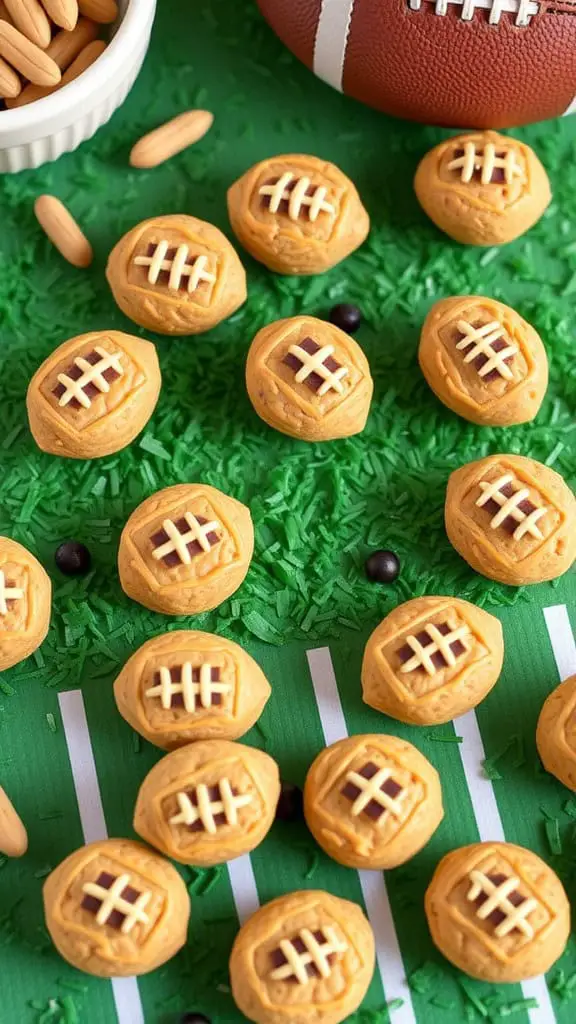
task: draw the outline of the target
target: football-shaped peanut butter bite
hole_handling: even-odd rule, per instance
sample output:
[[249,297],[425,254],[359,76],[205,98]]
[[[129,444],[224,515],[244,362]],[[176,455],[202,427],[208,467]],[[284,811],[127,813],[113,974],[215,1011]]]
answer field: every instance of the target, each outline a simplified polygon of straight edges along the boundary
[[121,238],[110,254],[106,274],[115,299],[121,310],[136,323],[150,330],[169,335],[191,335],[207,331],[236,311],[246,300],[246,275],[238,256],[225,235],[215,226],[191,216],[178,214],[157,217],[142,222]]
[[148,641],[132,655],[115,681],[114,692],[119,711],[132,727],[153,744],[168,750],[199,740],[218,739],[234,740],[241,736],[255,724],[270,696],[271,688],[259,665],[238,644],[219,636],[198,631],[171,631]]
[[544,168],[532,149],[518,140],[492,131],[485,131],[451,137],[431,150],[420,163],[415,178],[416,195],[425,212],[440,229],[458,242],[481,246],[495,246],[512,241],[527,231],[539,220],[551,201],[550,183]]
[[341,1024],[361,1005],[373,975],[375,959],[375,944],[372,928],[358,905],[320,890],[295,891],[273,900],[255,912],[242,926],[233,945],[230,961],[230,975],[233,998],[244,1016],[257,1024]]
[[236,236],[247,251],[271,270],[284,274],[310,275],[326,271],[347,257],[364,242],[370,227],[369,217],[351,180],[333,164],[310,155],[295,154],[272,157],[255,165],[229,188],[228,207],[231,224]]
[[536,735],[536,743],[538,752],[546,770],[552,774],[569,789],[576,792],[576,674],[565,680],[550,693],[542,707],[538,721]]
[[25,548],[17,542],[5,537],[0,537],[0,672],[29,657],[41,644],[47,635],[50,621],[52,588],[50,578],[35,557]]
[[499,678],[504,656],[502,627],[498,619],[469,602],[453,597],[432,596],[413,599],[397,607],[379,624],[370,637],[365,649],[362,667],[363,700],[371,707],[405,723],[419,725],[431,725],[444,723],[476,706],[488,694]]
[[507,842],[483,842],[450,851],[438,864],[425,896],[425,910],[433,941],[443,955],[460,969],[475,978],[494,983],[510,983],[522,981],[547,972],[564,951],[570,932],[570,907],[562,884],[552,869],[533,852]]
[[47,928],[59,953],[77,969],[101,977],[118,977],[144,974],[162,965],[179,951],[185,943],[191,904],[186,887],[175,868],[166,860],[142,844],[126,839],[108,839],[92,843],[75,851],[53,870],[46,880],[43,892]]
[[182,863],[206,867],[226,862],[251,851],[263,841],[273,822],[280,792],[278,765],[268,754],[254,748],[224,740],[208,740],[193,743],[167,754],[151,769],[140,788],[134,814],[134,829],[144,839],[166,855]]
[[266,423],[283,433],[303,440],[322,441],[351,436],[362,431],[366,423],[373,391],[373,384],[367,359],[359,345],[348,335],[331,323],[310,316],[297,316],[272,323],[258,332],[253,341],[247,357],[246,380],[248,394],[256,412]]
[[395,867],[406,862],[425,845],[443,818],[442,794],[438,772],[412,744],[393,736],[376,734],[355,736],[337,742],[322,751],[314,761],[307,775],[304,792],[304,807],[307,824],[315,839],[332,858],[349,868],[382,870]]
[[466,465],[452,473],[448,482],[445,510],[445,524],[449,540],[461,556],[478,572],[490,578],[509,585],[521,585],[554,579],[568,570],[576,559],[576,499],[560,475],[537,461],[517,455],[494,455]]
[[192,614],[209,610],[219,605],[238,589],[245,577],[252,557],[254,542],[253,526],[248,508],[215,488],[204,484],[181,484],[158,491],[137,507],[128,520],[121,535],[118,562],[121,585],[128,596],[154,611],[175,615]]
[[419,360],[422,371],[431,389],[448,408],[468,420],[477,424],[506,426],[528,422],[536,416],[544,398],[548,382],[548,362],[545,348],[535,329],[511,308],[493,299],[479,296],[458,296],[444,299],[433,306],[423,326],[419,350]]
[[149,420],[156,406],[161,386],[161,375],[155,346],[151,342],[117,331],[101,331],[78,336],[63,343],[44,361],[31,380],[27,395],[27,407],[31,431],[39,448],[52,454],[80,459],[99,457],[117,452],[131,443]]

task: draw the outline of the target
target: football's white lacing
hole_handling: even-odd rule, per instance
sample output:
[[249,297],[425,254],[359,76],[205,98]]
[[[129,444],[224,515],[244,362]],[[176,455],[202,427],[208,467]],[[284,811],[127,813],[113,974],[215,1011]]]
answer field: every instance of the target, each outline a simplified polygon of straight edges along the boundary
[[[389,812],[398,820],[402,814],[401,802],[406,792],[405,788],[394,798],[381,789],[388,779],[393,778],[393,768],[383,767],[369,779],[352,770],[348,772],[345,777],[346,781],[351,783],[361,791],[352,803],[351,814],[356,817],[364,811],[369,803],[373,801],[380,805],[384,810]],[[386,820],[383,814],[375,823],[377,827]]]
[[312,354],[296,344],[290,346],[289,353],[297,358],[303,364],[294,376],[297,383],[305,382],[312,373],[322,377],[323,382],[316,393],[320,397],[324,396],[328,391],[333,390],[339,394],[343,393],[344,389],[341,381],[348,373],[348,368],[341,366],[335,371],[331,371],[325,364],[325,360],[332,356],[335,350],[333,345],[326,345],[319,348],[317,352]]
[[171,708],[173,695],[182,695],[185,710],[190,713],[194,713],[197,709],[197,702],[205,709],[212,706],[212,695],[217,694],[225,694],[231,691],[232,687],[228,684],[211,680],[212,666],[206,662],[199,667],[200,681],[193,681],[193,665],[189,662],[184,662],[180,668],[181,677],[179,682],[172,681],[170,669],[164,665],[159,668],[160,683],[146,690],[145,697],[160,697],[162,708],[166,710]]
[[433,661],[433,654],[440,653],[448,666],[453,667],[456,663],[457,657],[452,650],[451,645],[458,641],[465,647],[464,639],[470,635],[470,629],[466,624],[451,630],[448,634],[442,634],[434,623],[429,623],[422,630],[428,634],[431,643],[423,646],[414,634],[407,636],[405,642],[414,652],[414,656],[401,666],[400,673],[406,673],[411,672],[421,667],[431,676],[435,675],[438,670]]
[[408,0],[410,9],[414,11],[420,11],[424,3],[434,4],[435,14],[440,15],[446,15],[449,6],[458,6],[462,8],[461,18],[464,22],[472,20],[477,9],[489,10],[490,14],[489,23],[498,26],[503,13],[510,13],[516,15],[515,26],[524,27],[529,25],[532,17],[538,14],[540,9],[540,0]]
[[7,585],[4,571],[0,569],[0,615],[7,615],[8,611],[7,601],[14,601],[24,598],[24,592],[22,589],[12,586]]
[[514,150],[510,148],[503,156],[497,156],[497,146],[491,142],[485,143],[482,148],[478,149],[473,141],[467,141],[463,145],[464,152],[450,161],[447,166],[448,170],[461,170],[461,181],[466,184],[472,181],[475,171],[481,171],[481,184],[486,185],[491,183],[494,171],[499,169],[503,172],[506,185],[512,185],[516,179],[524,179],[524,171],[521,165],[517,162]]
[[202,282],[208,282],[213,284],[216,280],[216,275],[208,270],[208,257],[203,254],[196,257],[192,263],[187,262],[189,251],[188,245],[182,244],[177,247],[173,258],[166,258],[166,254],[170,246],[168,240],[163,240],[155,246],[152,256],[135,256],[134,263],[138,266],[149,267],[148,278],[149,284],[156,284],[162,271],[169,272],[168,289],[177,291],[181,288],[182,277],[188,277],[187,292],[192,294]]
[[314,223],[321,212],[335,214],[335,207],[325,199],[329,190],[323,186],[316,186],[312,194],[308,195],[307,191],[311,183],[310,178],[306,176],[296,177],[296,183],[293,189],[288,188],[296,176],[288,170],[273,184],[263,184],[259,190],[259,195],[269,197],[269,211],[277,214],[282,201],[286,201],[288,205],[288,215],[290,219],[296,221],[300,215],[303,208],[307,208],[310,222]]
[[503,938],[515,929],[521,931],[526,938],[530,940],[534,937],[534,930],[531,924],[526,919],[538,906],[538,902],[533,898],[528,898],[516,907],[508,898],[517,888],[520,883],[518,878],[513,876],[498,884],[494,883],[484,872],[474,869],[469,874],[471,885],[466,897],[470,901],[476,900],[482,893],[488,897],[476,910],[476,916],[483,921],[490,916],[496,909],[506,916],[496,927],[494,933],[498,938]]
[[192,513],[186,512],[183,517],[188,525],[189,529],[186,533],[182,534],[172,520],[167,519],[162,522],[162,528],[168,536],[168,540],[154,549],[151,556],[158,561],[175,552],[183,564],[189,565],[192,561],[192,557],[188,549],[188,545],[196,541],[204,552],[209,552],[212,545],[208,538],[209,534],[220,528],[220,522],[214,521],[200,524]]
[[102,886],[95,882],[85,882],[81,890],[87,895],[91,896],[102,902],[96,914],[96,920],[99,925],[105,925],[113,912],[116,911],[125,916],[120,928],[122,934],[128,935],[137,923],[148,924],[150,919],[144,910],[151,897],[151,893],[147,892],[140,893],[133,904],[122,897],[123,890],[129,885],[131,876],[127,873],[117,877],[109,889]]
[[537,524],[547,511],[546,507],[539,507],[528,513],[517,507],[524,501],[530,497],[530,489],[523,487],[517,490],[509,497],[501,493],[501,489],[515,480],[513,474],[508,473],[491,482],[483,481],[479,483],[482,493],[476,502],[476,507],[482,507],[491,499],[500,506],[499,511],[492,518],[490,523],[491,529],[497,529],[509,516],[519,524],[513,534],[514,540],[519,541],[527,533],[539,540],[544,540],[543,536]]
[[208,786],[204,784],[199,784],[194,791],[198,806],[194,805],[189,794],[185,792],[177,792],[177,800],[180,812],[169,819],[169,824],[190,826],[200,821],[207,832],[214,835],[217,830],[216,816],[223,814],[228,825],[234,826],[238,824],[238,810],[252,802],[253,798],[252,794],[234,794],[230,782],[226,777],[218,781],[219,800],[211,800]]
[[461,319],[456,325],[459,332],[465,336],[456,344],[456,348],[461,351],[469,349],[464,358],[464,363],[471,363],[480,355],[485,356],[487,361],[478,369],[479,376],[483,377],[496,370],[500,376],[507,380],[513,380],[513,374],[505,360],[512,357],[518,353],[519,347],[512,343],[508,343],[506,348],[496,351],[492,348],[492,343],[506,336],[505,328],[496,320],[480,327],[475,327]]
[[94,351],[101,357],[97,363],[92,364],[85,358],[81,356],[75,357],[74,364],[82,371],[82,376],[74,380],[65,373],[57,374],[57,380],[65,389],[59,400],[59,406],[64,408],[73,398],[85,409],[91,408],[91,400],[84,390],[88,384],[92,384],[102,393],[109,393],[110,385],[104,376],[105,370],[112,369],[121,377],[124,372],[121,364],[122,352],[110,353],[96,345]]
[[294,977],[300,985],[310,982],[310,976],[307,970],[308,965],[313,964],[321,978],[327,979],[333,970],[329,959],[331,955],[347,952],[348,944],[337,936],[333,926],[324,926],[321,930],[324,940],[321,944],[308,927],[301,929],[296,937],[300,939],[306,948],[306,952],[299,953],[291,940],[283,939],[279,942],[279,949],[284,956],[287,962],[276,968],[270,973],[269,978],[274,981],[285,981]]

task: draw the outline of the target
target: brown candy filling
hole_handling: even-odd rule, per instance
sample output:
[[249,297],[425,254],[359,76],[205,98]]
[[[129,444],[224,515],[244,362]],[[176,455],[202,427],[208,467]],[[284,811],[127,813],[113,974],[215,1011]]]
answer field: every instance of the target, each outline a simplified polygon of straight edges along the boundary
[[[518,527],[518,520],[511,516],[507,516],[501,524],[501,527],[512,535]],[[492,517],[500,511],[500,506],[494,499],[490,499],[481,507]],[[527,515],[534,511],[536,507],[530,500],[526,499],[518,504],[517,508]],[[510,482],[500,488],[500,493],[507,498],[512,497],[516,490]]]
[[[92,895],[85,895],[81,904],[82,908],[96,915],[102,905],[103,901]],[[119,930],[127,916],[119,910],[112,910],[107,919],[106,924],[111,927]],[[110,889],[115,881],[117,877],[107,872],[102,872],[97,879],[96,884],[104,889]],[[121,898],[133,905],[141,894],[130,886],[126,886],[121,893]]]
[[[496,928],[504,921],[507,915],[500,908],[495,908],[487,917],[485,920],[491,923]],[[525,898],[516,889],[506,897],[509,903],[516,907],[525,902]],[[495,886],[500,886],[507,880],[507,876],[501,873],[487,874],[487,877]],[[480,907],[485,903],[488,898],[488,894],[482,891],[474,901],[476,906]],[[519,931],[516,928],[512,931]]]
[[[409,661],[415,655],[413,650],[407,643],[396,652],[400,660],[403,664]],[[440,651],[437,651],[431,655],[431,660],[435,668],[440,669],[447,666],[448,663]],[[416,636],[416,640],[425,648],[435,643],[426,631],[420,631]],[[465,646],[460,640],[456,640],[449,645],[455,657],[462,655],[466,650]],[[437,631],[444,635],[451,633],[451,627],[446,623],[436,624]],[[424,671],[423,664],[419,668]],[[515,523],[515,528],[519,524]]]
[[[502,167],[495,167],[491,176],[490,183],[499,184],[506,184],[506,180],[505,169]],[[480,167],[474,169],[473,176],[473,180],[480,181],[482,180],[482,168]],[[464,149],[457,149],[454,153],[454,159],[458,159],[464,156]],[[494,155],[500,159],[504,159],[507,153],[503,152],[498,152]],[[477,155],[481,158],[484,152],[480,150]],[[455,175],[459,177],[459,171],[456,169]]]
[[[382,815],[386,813],[386,808],[375,800],[371,800],[361,812],[376,822]],[[404,789],[394,779],[388,778],[380,788],[382,792],[394,799]],[[352,802],[359,796],[362,791],[354,782],[347,781],[340,793]],[[368,762],[356,773],[364,778],[369,779],[373,777],[379,770],[378,766],[372,762]]]
[[[289,209],[289,200],[283,198],[279,203],[277,212],[287,214]],[[298,178],[293,178],[286,186],[284,191],[290,193],[294,190],[298,182]],[[263,208],[268,208],[272,197],[267,195],[261,197],[261,204]],[[310,184],[306,190],[305,195],[310,196],[314,195],[317,186]],[[264,185],[274,186],[280,179],[278,176],[265,181]],[[310,210],[309,206],[301,210]]]
[[[211,803],[220,801],[221,797],[219,785],[207,786],[207,794]],[[201,820],[197,819],[192,825],[187,826],[190,832],[195,832],[206,831],[205,827]],[[222,812],[213,815],[214,824],[217,826],[227,822],[226,813]],[[198,807],[198,798],[195,790],[191,790],[186,793],[193,807]],[[231,791],[233,796],[238,795],[239,791],[236,787],[231,786]]]
[[[277,968],[285,965],[289,962],[280,948],[273,950],[270,954],[270,960],[273,967]],[[306,946],[301,937],[297,936],[289,941],[296,952],[301,955],[307,952]],[[320,977],[320,973],[315,964],[311,962],[305,965],[305,970],[310,977]],[[317,930],[312,933],[316,941],[321,945],[325,944],[326,940],[322,930]],[[294,974],[284,980],[289,983],[297,983],[298,980]],[[330,964],[334,962],[337,954],[328,954],[327,959]]]
[[[72,381],[77,381],[82,377],[85,371],[74,363],[65,371],[65,375],[69,377]],[[82,390],[86,396],[91,399],[102,393],[93,382],[89,382],[83,386]],[[121,376],[113,367],[112,367],[108,367],[102,371],[102,376],[109,384]],[[97,365],[103,358],[96,351],[92,351],[83,357],[91,365]],[[67,389],[63,383],[59,382],[51,393],[59,400]],[[75,409],[82,408],[77,399],[73,397],[69,402],[68,406]]]
[[[491,348],[494,353],[498,353],[508,347],[508,342],[503,338],[498,338],[491,343]],[[479,371],[488,362],[490,357],[484,353],[480,353],[473,361],[472,365]],[[481,378],[484,382],[489,382],[497,379],[501,379],[501,375],[496,367]],[[465,338],[464,334],[458,332],[455,338],[456,344]],[[509,356],[502,361],[509,365],[513,360],[514,356]],[[480,322],[470,325],[476,329],[478,329],[485,325]],[[467,354],[464,351],[463,355]]]
[[[182,666],[172,666],[170,669],[170,677],[172,682],[177,683],[181,683],[182,679]],[[185,707],[184,696],[182,693],[173,693],[171,697],[170,707]],[[211,667],[211,682],[220,682],[220,667]],[[222,704],[222,693],[211,693],[211,705],[216,706]],[[192,667],[192,681],[196,683],[200,681],[200,667]],[[153,681],[156,686],[161,685],[161,677],[159,672],[155,672]]]
[[[320,345],[309,336],[299,343],[299,347],[311,356],[320,350]],[[283,363],[289,367],[296,373],[300,370],[303,365],[302,360],[292,353],[288,352],[283,359]],[[304,383],[313,391],[317,392],[324,382],[324,378],[314,372],[308,375]],[[341,365],[332,356],[328,356],[322,363],[330,372],[334,372],[339,369]]]

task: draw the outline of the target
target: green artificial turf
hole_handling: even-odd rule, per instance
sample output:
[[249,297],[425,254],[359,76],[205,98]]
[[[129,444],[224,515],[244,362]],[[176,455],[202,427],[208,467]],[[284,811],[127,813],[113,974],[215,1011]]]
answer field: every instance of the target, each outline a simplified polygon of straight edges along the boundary
[[[515,133],[535,147],[551,177],[555,201],[530,234],[504,249],[468,250],[443,237],[420,211],[411,187],[416,164],[443,132],[387,119],[329,90],[298,64],[274,38],[250,0],[161,0],[151,50],[141,76],[124,107],[93,140],[51,166],[0,179],[0,531],[30,547],[50,572],[55,586],[50,636],[35,655],[0,677],[0,775],[27,792],[37,853],[32,861],[0,866],[0,955],[7,949],[15,979],[0,1024],[75,1024],[108,1024],[115,1019],[100,984],[68,970],[54,954],[41,925],[40,890],[43,874],[81,841],[55,692],[82,686],[94,729],[97,761],[111,832],[129,834],[134,791],[159,752],[136,740],[114,711],[109,685],[128,655],[150,635],[191,624],[243,642],[276,672],[276,711],[267,712],[249,740],[270,750],[298,782],[322,742],[304,679],[304,649],[334,642],[353,701],[348,712],[352,731],[380,727],[380,719],[359,704],[358,663],[367,633],[396,603],[426,593],[453,593],[499,612],[514,633],[519,622],[544,644],[536,619],[544,605],[574,600],[574,577],[532,588],[509,589],[475,575],[451,548],[442,525],[446,481],[453,468],[497,450],[530,455],[561,472],[574,487],[576,477],[576,385],[574,315],[576,292],[576,119],[567,119]],[[248,272],[249,300],[235,316],[205,336],[174,340],[145,333],[157,343],[164,380],[159,405],[144,432],[124,453],[90,463],[57,459],[37,451],[26,424],[25,397],[28,380],[41,361],[68,336],[107,327],[143,334],[115,306],[103,274],[108,253],[120,236],[144,217],[183,211],[213,222],[229,234],[225,189],[253,163],[273,153],[302,151],[333,159],[354,179],[373,221],[366,245],[343,264],[319,278],[284,278],[273,275],[240,251]],[[248,577],[239,592],[214,613],[170,620],[141,608],[123,596],[115,569],[119,534],[132,509],[156,489],[183,481],[206,481],[250,505],[256,529],[256,552]],[[376,389],[367,428],[359,437],[323,445],[298,442],[270,430],[254,414],[242,383],[246,351],[257,329],[272,320],[300,313],[322,316],[338,301],[357,302],[366,319],[357,336],[370,361]],[[421,376],[416,357],[420,326],[433,301],[454,293],[486,293],[516,307],[542,334],[550,360],[550,388],[535,423],[506,429],[477,428],[452,414],[437,401]],[[539,690],[526,717],[511,714],[505,702],[481,722],[487,749],[486,773],[496,782],[512,832],[555,858],[567,879],[574,876],[574,813],[561,810],[567,794],[536,773],[532,726],[542,698]],[[237,1024],[227,988],[226,955],[237,926],[224,872],[186,875],[200,908],[184,957],[141,983],[151,1022],[161,1024],[199,994],[217,1024]],[[426,936],[409,866],[396,873],[395,908],[408,904],[404,937],[422,1023],[462,1024],[465,1005],[472,1018],[528,1020],[520,994],[498,993],[494,1007],[436,957]],[[198,145],[154,171],[136,172],[127,165],[131,146],[141,133],[193,105],[213,110],[216,125]],[[33,200],[48,191],[66,201],[94,245],[95,262],[87,272],[69,267],[51,246],[33,218]],[[294,885],[323,884],[359,899],[350,874],[321,858],[303,828],[297,840],[278,830],[270,843]],[[449,726],[424,733],[399,727],[444,769],[454,818],[466,820],[465,834],[446,830],[433,848],[437,857],[457,842],[474,841],[474,825],[457,796],[458,739]],[[55,547],[70,536],[90,546],[94,570],[84,579],[66,580],[52,565]],[[397,583],[383,588],[366,581],[364,557],[378,546],[396,550],[403,566]],[[550,656],[533,647],[530,664],[514,640],[514,663],[529,673],[542,663],[544,693],[556,682]],[[375,987],[356,1024],[375,1024],[395,1015]],[[576,995],[574,956],[555,984],[558,1005]],[[261,897],[275,896],[272,868],[261,859]],[[420,895],[434,863],[430,852],[419,862],[417,890]],[[430,959],[443,982],[421,992]],[[550,800],[547,818],[530,796],[533,788]],[[282,694],[290,704],[290,724],[282,723]],[[522,822],[514,805],[520,777]],[[509,675],[519,700],[523,680]],[[38,810],[39,791],[48,802]]]

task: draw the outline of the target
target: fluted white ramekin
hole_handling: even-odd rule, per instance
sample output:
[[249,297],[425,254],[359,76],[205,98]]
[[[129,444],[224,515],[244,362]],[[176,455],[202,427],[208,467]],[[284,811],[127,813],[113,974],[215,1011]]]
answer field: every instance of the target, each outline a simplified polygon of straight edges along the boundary
[[79,78],[52,94],[23,107],[0,111],[0,173],[15,172],[27,168],[35,168],[75,148],[94,134],[124,101],[139,72],[147,51],[157,0],[119,0],[120,17],[110,42],[103,54]]

